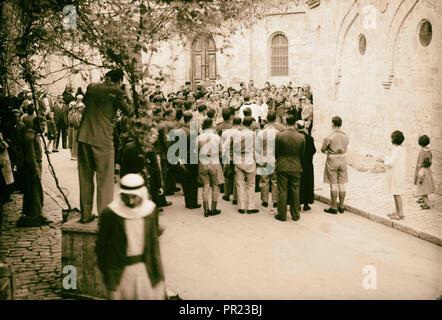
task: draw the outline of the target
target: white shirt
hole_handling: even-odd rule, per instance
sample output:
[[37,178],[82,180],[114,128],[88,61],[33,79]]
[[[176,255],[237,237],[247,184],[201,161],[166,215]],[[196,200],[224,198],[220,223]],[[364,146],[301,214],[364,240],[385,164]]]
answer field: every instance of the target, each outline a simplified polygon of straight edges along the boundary
[[231,129],[223,130],[221,137],[223,146],[222,145],[223,163],[228,163],[233,160],[233,137],[239,132],[239,128],[237,127],[232,127]]
[[221,163],[219,159],[221,154],[222,148],[222,143],[221,138],[213,128],[209,128],[204,130],[197,138],[196,143],[198,147],[199,151],[199,161],[203,164],[210,164],[210,163],[214,164]]
[[264,101],[261,106],[261,120],[265,120],[267,118],[268,112],[268,106]]
[[251,109],[251,116],[256,120],[254,121],[259,122],[259,117],[263,118],[262,117],[262,110],[261,106],[254,104],[245,104],[239,109],[239,113],[238,115],[242,120],[244,117],[244,112],[243,114],[244,109],[249,108]]

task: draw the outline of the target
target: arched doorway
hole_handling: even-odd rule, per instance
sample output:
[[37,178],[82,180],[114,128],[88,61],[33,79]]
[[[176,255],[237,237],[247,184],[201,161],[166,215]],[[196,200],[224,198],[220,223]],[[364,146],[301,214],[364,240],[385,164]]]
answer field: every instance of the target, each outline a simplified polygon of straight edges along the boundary
[[201,81],[204,81],[209,78],[212,82],[216,80],[216,46],[212,36],[208,35],[201,35],[193,41],[192,46],[192,85],[193,87]]

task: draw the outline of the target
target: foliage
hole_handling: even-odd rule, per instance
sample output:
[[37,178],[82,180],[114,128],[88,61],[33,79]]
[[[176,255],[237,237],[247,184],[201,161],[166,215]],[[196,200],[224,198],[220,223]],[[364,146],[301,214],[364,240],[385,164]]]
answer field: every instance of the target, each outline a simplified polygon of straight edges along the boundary
[[[6,74],[13,74],[17,71],[21,78],[29,84],[32,94],[33,100],[38,112],[39,105],[37,102],[37,90],[36,85],[38,80],[44,76],[41,74],[43,58],[38,64],[38,60],[39,55],[43,54],[43,56],[52,51],[54,40],[52,31],[47,26],[51,20],[57,21],[60,14],[58,11],[59,7],[71,3],[71,1],[55,0],[57,1],[41,0],[12,0],[6,3],[4,2],[0,3],[2,28],[0,30],[0,36],[4,44],[0,49],[1,65]],[[57,176],[48,155],[45,141],[41,135],[46,153],[50,171],[54,178],[57,187],[64,199],[70,211],[72,209],[66,195],[59,185]],[[2,87],[7,86],[7,79],[2,81]]]
[[[141,62],[142,52],[151,58],[165,42],[170,40],[185,42],[201,34],[208,33],[227,40],[231,34],[241,28],[250,26],[253,22],[262,17],[268,3],[264,1],[244,0],[188,0],[182,1],[160,0],[105,0],[101,1],[91,0],[85,0],[77,3],[77,24],[75,29],[62,32],[60,25],[55,25],[54,32],[60,33],[65,37],[54,37],[58,42],[59,49],[72,38],[78,45],[70,49],[62,48],[63,52],[76,59],[91,61],[86,54],[91,52],[90,48],[98,52],[105,66],[113,65],[122,69],[125,73],[130,85],[133,103],[135,107],[135,124],[142,124],[132,136],[144,139],[134,139],[142,150],[147,150],[151,148],[151,142],[148,136],[152,136],[151,131],[154,126],[150,117],[140,113],[139,88],[142,83],[154,79],[162,79],[166,76],[164,68],[157,74],[153,74],[149,59],[143,66]],[[228,40],[223,43],[228,44]]]
[[[0,31],[0,39],[5,41],[6,45],[0,46],[1,68],[9,70],[8,77],[13,78],[15,68],[20,70],[20,77],[29,83],[36,103],[35,87],[39,80],[46,76],[42,66],[48,56],[56,54],[74,59],[83,66],[90,65],[100,68],[120,67],[124,72],[130,84],[135,112],[134,122],[137,129],[132,134],[142,151],[151,149],[153,124],[151,118],[139,110],[138,89],[142,80],[151,79],[156,75],[151,73],[150,62],[152,57],[164,43],[171,40],[184,43],[202,34],[210,33],[215,37],[223,39],[223,45],[228,46],[230,35],[240,29],[249,27],[256,21],[261,18],[270,7],[274,9],[281,5],[286,5],[288,0],[278,0],[276,6],[273,1],[265,0],[86,0],[12,0],[0,3],[2,24]],[[64,23],[63,7],[70,4],[76,8],[76,25],[66,30]],[[74,73],[79,73],[80,69],[72,64],[66,67]],[[141,59],[142,52],[151,58],[142,66]],[[9,15],[2,14],[7,6]],[[160,77],[164,77],[164,70],[160,70]]]

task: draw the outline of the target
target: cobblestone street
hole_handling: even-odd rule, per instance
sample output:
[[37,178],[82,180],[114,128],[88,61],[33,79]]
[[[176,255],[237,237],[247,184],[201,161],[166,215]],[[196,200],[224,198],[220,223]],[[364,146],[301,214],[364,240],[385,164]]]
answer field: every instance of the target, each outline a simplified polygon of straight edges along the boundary
[[[284,295],[268,284],[264,285],[262,295],[254,293],[256,298],[319,298],[332,294],[337,286],[348,286],[341,298],[390,298],[395,296],[397,284],[411,281],[408,286],[414,293],[402,297],[433,298],[440,295],[440,286],[436,283],[439,248],[408,235],[410,234],[435,243],[440,240],[442,196],[430,195],[431,210],[421,211],[416,201],[413,185],[408,186],[409,193],[404,198],[404,204],[406,219],[394,224],[385,215],[394,209],[393,200],[382,194],[383,174],[370,174],[349,168],[349,178],[347,204],[350,210],[360,215],[346,214],[333,217],[322,212],[325,205],[316,202],[311,213],[302,213],[302,222],[281,224],[272,219],[275,210],[260,207],[261,213],[254,217],[244,218],[237,214],[236,207],[224,201],[219,202],[223,213],[215,222],[205,220],[199,211],[185,210],[181,192],[169,199],[175,204],[167,208],[161,219],[168,229],[161,242],[164,265],[169,286],[181,292],[184,299],[223,298],[232,297],[233,283],[221,287],[219,279],[211,274],[217,270],[228,270],[238,268],[247,263],[240,257],[251,255],[250,246],[270,258],[275,255],[290,265],[288,271],[312,263],[326,275],[335,270],[323,262],[323,250],[332,250],[332,255],[345,252],[347,261],[342,263],[343,273],[339,281],[331,284],[318,279],[309,270],[299,278],[283,272],[274,276],[277,282],[291,281],[310,289],[312,282],[317,290],[292,292],[288,288]],[[21,213],[22,195],[13,194],[13,202],[4,205],[2,219],[2,233],[0,239],[0,257],[3,262],[14,266],[16,277],[15,299],[60,299],[62,278],[61,261],[61,211],[62,205],[47,169],[47,163],[43,165],[44,202],[44,215],[57,223],[50,226],[35,228],[17,228],[15,224]],[[69,191],[69,199],[73,206],[78,206],[78,182],[76,172],[76,162],[69,160],[67,151],[51,156],[63,188]],[[384,290],[372,296],[359,292],[357,286],[360,275],[360,266],[372,262],[379,267],[384,279],[390,279]],[[325,156],[319,153],[314,156],[316,197],[326,202],[329,195],[328,185],[322,183],[322,178]],[[263,266],[246,276],[235,279],[246,286],[262,278],[261,270],[274,267],[260,258],[262,254],[253,254],[254,264]],[[402,257],[404,263],[417,254],[422,261],[416,269],[400,276],[395,272],[402,268],[399,264],[392,264],[391,256]],[[199,289],[194,287],[195,276],[189,276],[189,270],[193,270],[192,274],[205,274],[206,285]],[[238,256],[225,265],[222,257],[231,256],[233,251]],[[426,290],[418,278],[414,279],[419,274],[426,274],[430,277],[424,281]],[[304,246],[314,240],[316,255],[311,254],[312,249]],[[321,248],[330,241],[334,242],[333,248]],[[208,253],[213,250],[220,253],[219,259]],[[225,247],[226,238],[232,240],[231,247]],[[242,292],[237,296],[243,298],[252,293]],[[266,249],[258,249],[256,241],[263,244]],[[291,244],[279,248],[280,243],[287,241]],[[351,282],[345,275],[349,272],[353,274]],[[349,251],[348,236],[352,239],[351,251]],[[296,259],[290,259],[292,253],[296,251]],[[206,239],[209,243],[201,243],[201,239]],[[421,258],[419,251],[425,253]],[[211,262],[204,262],[209,257]],[[390,274],[392,268],[396,271]]]
[[21,215],[22,201],[22,194],[16,194],[12,195],[13,202],[5,204],[3,208],[2,221],[2,228],[0,238],[0,260],[7,264],[13,265],[15,272],[15,299],[20,300],[61,299],[61,277],[62,273],[61,266],[61,232],[60,228],[62,216],[60,206],[50,197],[45,192],[44,197],[44,205],[43,212],[48,219],[57,222],[49,226],[21,228],[16,227],[16,222]]

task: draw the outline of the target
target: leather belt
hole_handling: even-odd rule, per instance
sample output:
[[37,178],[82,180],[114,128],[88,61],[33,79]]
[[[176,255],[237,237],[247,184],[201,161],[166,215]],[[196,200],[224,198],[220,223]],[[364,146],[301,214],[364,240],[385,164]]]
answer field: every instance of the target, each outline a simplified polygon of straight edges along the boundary
[[130,256],[126,257],[126,265],[131,265],[145,261],[144,260],[144,255],[140,255],[136,256]]

